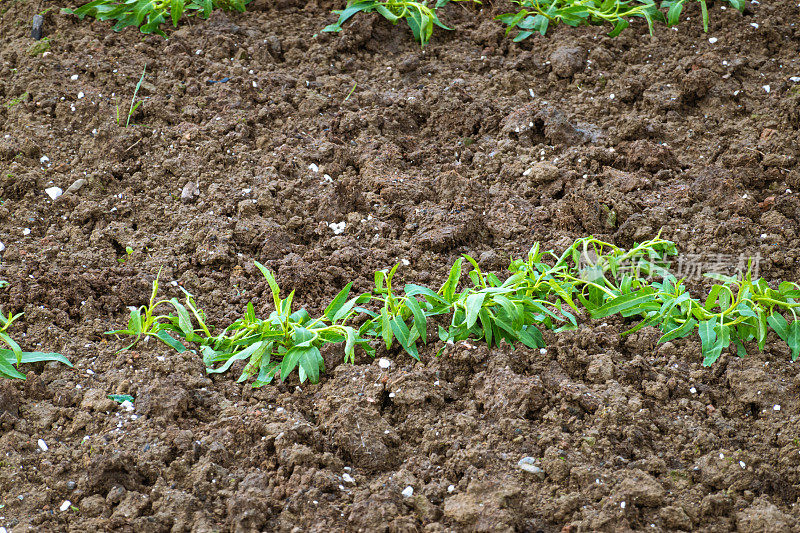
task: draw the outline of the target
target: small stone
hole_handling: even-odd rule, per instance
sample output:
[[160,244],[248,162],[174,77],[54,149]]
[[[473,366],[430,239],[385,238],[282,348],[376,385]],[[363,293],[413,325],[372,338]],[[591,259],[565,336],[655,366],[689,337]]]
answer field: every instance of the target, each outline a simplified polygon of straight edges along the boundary
[[66,511],[70,508],[71,504],[72,503],[68,500],[65,500],[58,509],[62,512]]
[[120,405],[121,408],[128,412],[130,412],[134,410],[134,405],[128,400],[124,400]]
[[403,497],[409,498],[413,496],[414,492],[414,491],[413,487],[409,486],[407,486],[401,493]]
[[712,37],[708,39],[708,41],[710,44],[714,44],[719,40],[716,37]]
[[78,191],[89,182],[85,178],[80,178],[75,181],[70,185],[66,191],[68,193],[74,193]]
[[0,244],[0,253],[2,253],[5,249],[6,248],[4,244],[1,241]]
[[54,187],[56,186],[45,189],[45,193],[53,200],[55,200],[63,194],[63,190],[61,188],[57,187]]
[[79,75],[78,74],[74,74],[69,78],[73,81],[77,81],[79,77]]
[[39,448],[43,451],[48,451],[48,446],[44,440],[39,438],[37,443]]
[[763,85],[762,87],[766,93],[770,93],[771,89],[770,85]]
[[536,459],[532,457],[523,457],[518,463],[519,468],[525,471],[533,474],[539,478],[543,479],[545,475],[544,471],[539,467],[535,465]]
[[24,228],[22,232],[25,236],[29,235],[31,232],[30,228]]
[[451,485],[448,486],[447,491],[449,493],[453,493],[455,490],[455,486],[451,484]]
[[378,366],[382,369],[388,369],[391,365],[391,361],[385,358],[380,358],[378,362]]
[[74,490],[77,486],[77,483],[74,481],[69,481],[66,483],[66,487],[70,490]]
[[200,192],[197,183],[193,181],[188,181],[185,185],[182,190],[181,195],[181,200],[186,203],[191,202],[195,197],[199,196]]
[[350,484],[355,484],[355,480],[354,479],[350,474],[346,473],[345,472],[342,476],[343,481]]
[[313,172],[316,173],[319,171],[319,167],[316,164],[312,163],[311,163],[308,168]]
[[773,406],[773,410],[775,411],[779,411],[781,410],[781,406],[777,404]]
[[84,98],[85,96],[84,92],[80,91],[79,91],[77,95],[77,98],[80,99]]
[[44,18],[41,14],[38,14],[33,17],[32,21],[31,38],[38,41],[42,38]]

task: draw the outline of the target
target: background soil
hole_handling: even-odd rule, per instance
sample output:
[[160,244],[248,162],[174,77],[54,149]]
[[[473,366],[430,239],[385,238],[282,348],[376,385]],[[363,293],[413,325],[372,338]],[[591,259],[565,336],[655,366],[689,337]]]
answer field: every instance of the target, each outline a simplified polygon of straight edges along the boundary
[[[798,150],[800,50],[797,2],[762,2],[741,13],[712,4],[710,34],[703,35],[697,8],[677,30],[659,27],[652,38],[640,21],[616,40],[605,37],[606,28],[565,28],[515,45],[491,17],[509,8],[503,2],[477,10],[451,4],[442,17],[460,31],[438,31],[423,53],[405,30],[369,16],[359,16],[338,36],[319,33],[338,1],[255,0],[246,14],[214,14],[209,21],[192,20],[165,40],[59,14],[57,3],[2,0],[0,59],[0,239],[4,244],[1,276],[12,284],[0,294],[3,309],[26,313],[15,334],[25,348],[64,352],[76,367],[31,364],[28,382],[0,382],[0,524],[10,531],[675,531],[792,531],[800,527],[800,455],[797,371],[784,344],[772,336],[765,351],[740,359],[726,353],[712,369],[702,369],[697,340],[656,345],[653,330],[621,339],[622,322],[588,323],[575,332],[549,336],[546,351],[494,349],[462,342],[437,357],[431,345],[418,365],[402,353],[381,353],[394,362],[386,372],[366,358],[355,366],[339,365],[340,352],[325,353],[330,371],[317,387],[285,383],[256,390],[229,375],[207,376],[199,358],[150,343],[128,352],[102,332],[126,323],[127,306],[144,304],[158,269],[170,297],[187,288],[218,324],[231,320],[251,299],[262,312],[270,301],[254,258],[277,270],[278,280],[314,312],[352,279],[360,290],[370,286],[373,271],[406,259],[400,278],[436,285],[461,252],[478,257],[485,268],[501,273],[510,254],[523,255],[536,240],[558,251],[576,237],[594,234],[624,246],[658,233],[711,262],[720,254],[761,254],[760,274],[770,280],[797,280],[800,267]],[[124,115],[144,64],[143,102],[128,129],[116,126],[117,99]],[[49,7],[45,18],[46,54],[29,37],[31,16]],[[135,412],[127,412],[105,397],[111,392],[135,395]],[[44,188],[84,185],[51,202]],[[531,474],[516,467],[521,457],[534,457],[541,473]],[[188,182],[197,183],[199,194],[180,200]],[[332,222],[346,222],[345,232],[334,235]]]

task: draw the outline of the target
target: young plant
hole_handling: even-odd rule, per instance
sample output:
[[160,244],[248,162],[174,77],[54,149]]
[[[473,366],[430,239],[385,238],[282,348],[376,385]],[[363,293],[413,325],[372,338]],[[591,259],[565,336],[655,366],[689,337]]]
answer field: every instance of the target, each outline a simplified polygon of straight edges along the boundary
[[506,35],[516,28],[520,30],[513,40],[519,42],[536,33],[545,35],[550,26],[562,23],[570,26],[612,24],[613,28],[608,36],[618,36],[628,26],[630,17],[640,17],[645,19],[652,35],[654,20],[666,21],[653,0],[512,0],[522,8],[519,12],[501,15],[495,18],[507,25]]
[[[551,26],[561,23],[571,26],[609,24],[613,26],[609,36],[616,36],[629,26],[629,19],[635,17],[643,18],[647,21],[649,32],[653,33],[655,21],[660,21],[672,26],[678,23],[684,6],[687,2],[696,1],[700,3],[704,30],[708,32],[708,13],[706,0],[663,0],[659,7],[666,10],[666,17],[654,0],[512,0],[521,7],[520,11],[501,15],[495,18],[507,25],[507,34],[516,29],[520,30],[514,39],[515,43],[521,41],[536,33],[544,35]],[[724,0],[738,10],[744,10],[744,0]]]
[[20,372],[16,367],[24,363],[44,362],[57,361],[65,364],[71,367],[73,366],[66,357],[57,353],[29,352],[22,351],[18,343],[11,338],[7,330],[24,314],[20,313],[15,315],[11,313],[6,317],[0,310],[0,338],[9,348],[0,349],[0,378],[20,379],[25,380],[25,375]]
[[88,15],[102,21],[111,20],[117,21],[112,29],[119,31],[130,26],[139,27],[141,32],[145,34],[155,33],[167,38],[160,26],[171,21],[174,27],[178,26],[178,21],[184,16],[191,16],[196,15],[206,20],[214,9],[232,10],[244,12],[250,0],[98,0],[94,0],[76,9],[63,9],[61,13],[77,15],[81,20]]
[[[153,335],[181,353],[187,350],[185,343],[198,344],[209,374],[226,372],[236,360],[247,361],[239,381],[255,378],[254,387],[265,385],[277,377],[284,381],[297,369],[300,381],[317,382],[324,367],[320,349],[327,344],[344,344],[344,361],[352,363],[357,346],[373,358],[377,350],[373,343],[382,343],[390,351],[396,343],[415,359],[420,360],[419,343],[428,344],[430,319],[449,316],[448,326],[438,325],[438,339],[446,345],[468,339],[483,340],[490,346],[521,343],[532,348],[544,347],[542,328],[559,331],[577,328],[576,312],[582,307],[596,320],[614,315],[640,319],[623,336],[650,325],[662,330],[661,343],[695,334],[700,336],[704,366],[712,365],[732,343],[741,357],[745,356],[745,342],[756,341],[759,350],[764,348],[769,328],[788,344],[794,361],[800,354],[800,321],[796,315],[800,302],[800,284],[784,281],[774,290],[762,279],[753,279],[750,268],[743,278],[713,274],[707,276],[718,281],[703,300],[691,297],[683,283],[668,271],[669,257],[678,254],[674,243],[657,237],[626,250],[591,237],[578,239],[560,255],[541,251],[537,243],[525,259],[514,259],[509,266],[510,276],[501,281],[495,274],[482,272],[476,260],[466,255],[455,262],[439,291],[409,283],[398,293],[392,285],[399,265],[375,273],[373,291],[351,297],[348,283],[317,319],[303,309],[293,312],[294,291],[282,299],[277,281],[266,267],[256,263],[270,286],[274,308],[266,319],[257,318],[253,305],[249,303],[243,316],[216,335],[188,292],[184,304],[175,299],[156,301],[158,277],[154,283],[149,304],[132,311],[127,330],[108,332],[136,336],[133,346],[142,336]],[[465,259],[472,267],[468,274],[471,285],[459,290]],[[177,314],[157,315],[154,308],[169,304]]]
[[[707,4],[706,0],[663,0],[660,7],[667,9],[667,25],[672,26],[678,24],[684,6],[687,2],[695,1],[700,3],[703,26],[705,32],[708,33],[708,26],[709,18]],[[744,10],[745,4],[745,0],[723,0],[732,7],[740,11]]]
[[[128,127],[131,119],[134,114],[143,101],[142,100],[136,101],[136,98],[146,75],[146,65],[145,65],[141,76],[135,88],[125,123],[125,127]],[[117,125],[121,126],[120,106],[117,102],[116,111],[116,117]]]
[[[327,26],[321,31],[328,32],[340,32],[344,23],[359,12],[368,13],[376,12],[395,25],[404,20],[411,30],[414,38],[423,48],[429,41],[435,26],[448,30],[452,29],[443,25],[436,14],[436,10],[448,4],[451,0],[437,0],[433,8],[429,7],[427,0],[416,1],[412,0],[350,0],[345,9],[334,11],[339,17],[336,23]],[[468,0],[452,0],[455,1],[470,1]]]

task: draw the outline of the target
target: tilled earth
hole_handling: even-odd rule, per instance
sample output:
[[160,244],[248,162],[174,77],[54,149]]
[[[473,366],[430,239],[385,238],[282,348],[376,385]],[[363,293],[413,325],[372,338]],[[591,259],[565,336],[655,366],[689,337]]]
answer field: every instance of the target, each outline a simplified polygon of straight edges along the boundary
[[[375,271],[406,259],[398,274],[404,280],[438,286],[455,258],[466,252],[497,273],[536,242],[560,252],[574,238],[592,234],[625,247],[661,232],[706,267],[758,255],[761,277],[797,281],[800,270],[798,136],[800,121],[800,11],[795,2],[755,2],[743,13],[712,4],[710,33],[703,34],[696,5],[676,31],[660,26],[652,38],[641,20],[615,40],[604,35],[608,28],[558,28],[548,35],[513,44],[493,17],[510,5],[447,6],[442,19],[460,30],[438,31],[423,52],[405,30],[371,16],[356,16],[339,36],[319,33],[340,1],[254,0],[246,14],[215,13],[208,21],[193,20],[163,39],[59,14],[60,3],[2,0],[0,63],[0,239],[3,244],[0,301],[4,310],[25,313],[15,336],[28,350],[60,351],[76,365],[30,364],[27,382],[0,381],[0,525],[11,531],[371,531],[796,531],[800,524],[800,381],[786,345],[775,337],[743,360],[728,352],[710,369],[702,368],[697,339],[657,345],[653,329],[622,339],[623,320],[587,321],[574,333],[546,334],[547,350],[488,349],[478,342],[425,348],[422,364],[397,351],[378,353],[393,362],[387,370],[363,356],[351,367],[335,349],[325,354],[329,370],[319,385],[278,384],[255,390],[230,374],[207,376],[199,356],[147,342],[131,352],[103,332],[126,324],[128,307],[144,304],[158,269],[167,296],[180,296],[179,285],[193,293],[215,323],[227,324],[252,300],[260,312],[268,312],[269,292],[253,261],[265,263],[311,312],[318,312],[349,280],[365,291]],[[145,65],[144,102],[124,129],[130,97]],[[43,43],[29,38],[31,17],[46,8]],[[135,396],[133,412],[106,398],[111,392]],[[522,457],[533,458],[537,473],[518,468]],[[66,191],[53,202],[44,191],[52,186]],[[692,279],[697,294],[708,285]]]

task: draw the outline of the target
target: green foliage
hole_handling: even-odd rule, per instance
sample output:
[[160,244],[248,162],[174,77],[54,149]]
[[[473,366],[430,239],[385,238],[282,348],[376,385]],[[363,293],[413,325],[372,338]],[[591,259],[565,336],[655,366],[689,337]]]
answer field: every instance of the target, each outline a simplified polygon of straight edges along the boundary
[[[328,32],[338,32],[342,30],[342,25],[354,15],[360,12],[367,13],[376,12],[393,24],[397,24],[403,19],[411,30],[414,38],[421,46],[425,46],[429,41],[435,26],[448,30],[452,29],[443,25],[436,14],[436,10],[448,4],[451,0],[437,0],[433,8],[429,7],[427,0],[416,1],[412,0],[350,0],[344,10],[333,11],[339,16],[337,22],[326,27],[321,31]],[[455,1],[472,1],[476,3],[481,3],[476,0],[452,0]]]
[[[513,40],[517,43],[536,33],[544,35],[550,27],[562,23],[570,26],[611,24],[613,28],[608,36],[616,36],[629,26],[629,19],[635,17],[644,18],[647,22],[650,33],[653,34],[653,25],[655,21],[666,22],[670,27],[678,23],[686,2],[696,1],[700,3],[704,30],[708,32],[708,13],[706,0],[664,0],[659,7],[654,0],[512,0],[522,8],[518,12],[501,15],[495,18],[507,25],[507,34],[516,29],[520,30]],[[744,0],[724,0],[736,9],[744,10]]]
[[250,0],[98,0],[94,0],[76,9],[64,9],[61,13],[77,15],[81,20],[88,15],[102,21],[111,20],[116,20],[113,30],[118,31],[130,26],[139,27],[141,32],[145,34],[155,33],[166,37],[160,25],[171,23],[176,27],[183,16],[197,16],[206,19],[214,9],[232,10],[244,12]]
[[[800,303],[800,285],[784,281],[774,290],[762,279],[753,279],[750,271],[742,278],[709,274],[715,283],[704,300],[692,298],[681,281],[665,268],[669,257],[678,253],[674,244],[658,237],[625,250],[589,236],[576,241],[560,255],[541,251],[536,243],[526,258],[513,260],[509,266],[510,276],[501,281],[495,274],[482,272],[475,259],[465,255],[453,264],[448,277],[438,291],[410,283],[397,290],[393,283],[398,267],[376,272],[372,292],[351,296],[352,283],[343,288],[319,317],[313,318],[304,309],[293,310],[294,290],[284,299],[272,271],[256,263],[269,284],[274,308],[266,319],[258,318],[251,302],[242,316],[216,335],[189,292],[182,303],[176,298],[157,301],[158,277],[154,282],[149,304],[131,312],[128,328],[107,333],[135,336],[134,346],[143,336],[154,336],[179,352],[187,351],[186,343],[198,344],[208,373],[224,373],[237,361],[246,361],[239,382],[255,377],[254,386],[262,386],[277,378],[284,380],[297,369],[300,381],[317,382],[325,367],[320,351],[326,344],[344,344],[344,360],[353,363],[357,347],[374,358],[377,343],[390,350],[397,345],[418,361],[419,347],[435,340],[429,331],[432,319],[445,324],[437,326],[438,340],[446,345],[469,339],[482,340],[491,346],[523,344],[532,348],[544,347],[542,329],[561,331],[576,328],[579,306],[595,320],[615,315],[640,320],[622,335],[628,335],[648,325],[661,329],[660,343],[697,334],[701,341],[704,366],[712,365],[732,343],[741,357],[745,356],[745,343],[753,341],[763,350],[770,328],[789,345],[794,361],[800,354],[800,325],[795,312]],[[174,310],[169,314],[155,314],[155,309],[164,306]],[[459,289],[466,268],[469,283]],[[791,323],[781,313],[791,314]]]
[[[16,341],[12,339],[8,332],[10,328],[22,315],[22,313],[14,315],[10,312],[6,318],[0,310],[0,341],[9,347],[0,349],[0,378],[25,379],[25,375],[20,372],[16,367],[24,363],[44,362],[57,361],[72,367],[72,365],[63,355],[56,353],[30,352],[24,352]],[[3,282],[5,285],[0,284],[0,287],[7,286],[7,282]]]

